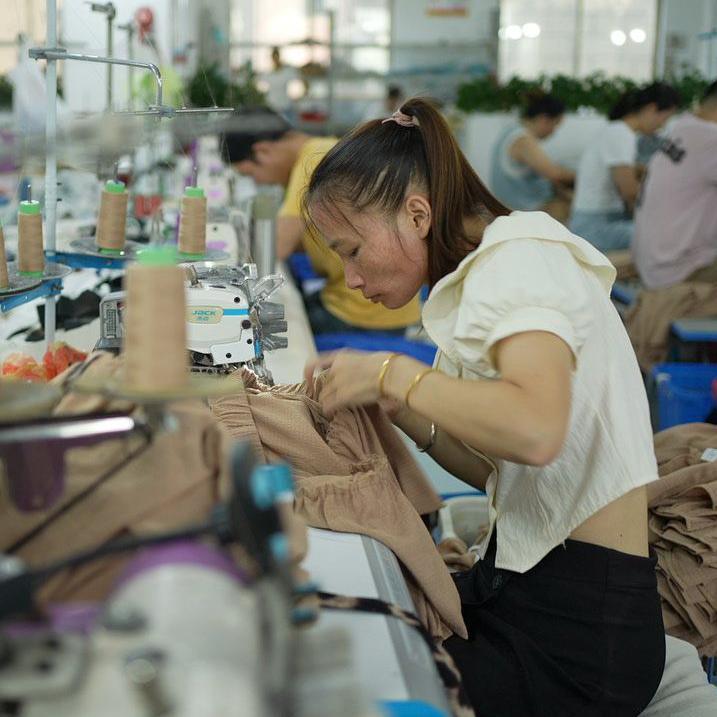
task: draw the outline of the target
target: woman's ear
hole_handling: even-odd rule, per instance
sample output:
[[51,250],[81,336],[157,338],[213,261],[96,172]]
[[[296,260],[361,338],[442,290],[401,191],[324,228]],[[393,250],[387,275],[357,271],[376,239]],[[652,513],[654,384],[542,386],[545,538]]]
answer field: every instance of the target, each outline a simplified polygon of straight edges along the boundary
[[418,194],[412,194],[406,197],[405,203],[405,207],[410,226],[417,231],[419,238],[426,239],[430,231],[431,223],[431,207],[429,201],[424,195]]

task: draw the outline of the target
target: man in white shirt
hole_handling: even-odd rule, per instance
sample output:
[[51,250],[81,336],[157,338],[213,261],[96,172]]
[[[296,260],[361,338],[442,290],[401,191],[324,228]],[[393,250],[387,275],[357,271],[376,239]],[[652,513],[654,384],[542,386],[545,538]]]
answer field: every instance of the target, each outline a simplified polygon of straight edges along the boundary
[[686,113],[675,122],[668,141],[664,142],[650,164],[636,213],[633,253],[635,263],[643,283],[650,289],[664,288],[683,281],[700,281],[717,282],[717,80],[708,87],[699,106],[694,113]]
[[570,227],[576,233],[586,239],[603,252],[628,249],[635,228],[631,216],[640,188],[639,174],[637,166],[637,150],[638,134],[651,135],[661,128],[678,107],[680,98],[675,89],[662,83],[654,83],[636,91],[625,93],[609,115],[611,121],[592,141],[582,156],[578,170]]

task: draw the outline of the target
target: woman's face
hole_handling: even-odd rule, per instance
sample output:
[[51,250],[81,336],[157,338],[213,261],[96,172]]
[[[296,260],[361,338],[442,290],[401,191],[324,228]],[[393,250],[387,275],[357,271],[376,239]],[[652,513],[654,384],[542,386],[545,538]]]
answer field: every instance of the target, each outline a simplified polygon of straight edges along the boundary
[[324,240],[331,249],[337,252],[344,265],[345,281],[348,288],[360,290],[367,299],[391,309],[396,309],[407,304],[428,280],[428,263],[427,240],[430,228],[430,206],[425,196],[413,195],[406,198],[403,206],[393,222],[380,213],[367,210],[360,212],[347,208],[337,211],[330,211],[320,205],[311,208],[312,217]]

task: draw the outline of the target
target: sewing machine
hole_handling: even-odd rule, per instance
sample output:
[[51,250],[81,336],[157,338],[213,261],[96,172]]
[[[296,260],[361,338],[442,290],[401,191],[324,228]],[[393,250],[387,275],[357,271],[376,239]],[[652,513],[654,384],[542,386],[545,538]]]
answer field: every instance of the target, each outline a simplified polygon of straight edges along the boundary
[[[285,280],[280,274],[273,274],[259,278],[254,263],[236,267],[208,262],[183,265],[188,277],[186,290],[187,308],[187,347],[190,353],[192,372],[228,374],[243,364],[271,384],[271,375],[264,365],[265,353],[287,347],[287,324],[284,318],[284,305],[268,300]],[[124,292],[115,292],[103,298],[100,307],[100,340],[96,347],[101,349],[120,349],[124,335],[123,321]]]
[[[244,717],[334,717],[339,704],[344,717],[376,717],[354,680],[355,667],[347,634],[337,629],[298,631],[292,626],[307,619],[307,610],[294,606],[294,598],[308,588],[293,582],[287,539],[281,528],[277,506],[293,488],[290,471],[280,466],[256,466],[248,444],[238,444],[232,456],[232,492],[227,502],[218,504],[205,522],[162,534],[141,535],[115,540],[44,566],[26,566],[16,557],[0,555],[0,714],[5,707],[21,717],[71,717],[78,716],[127,717],[240,715]],[[34,610],[34,595],[45,581],[62,570],[142,548],[126,569],[104,603],[50,607],[39,621]],[[238,542],[254,567],[249,575],[223,547]]]

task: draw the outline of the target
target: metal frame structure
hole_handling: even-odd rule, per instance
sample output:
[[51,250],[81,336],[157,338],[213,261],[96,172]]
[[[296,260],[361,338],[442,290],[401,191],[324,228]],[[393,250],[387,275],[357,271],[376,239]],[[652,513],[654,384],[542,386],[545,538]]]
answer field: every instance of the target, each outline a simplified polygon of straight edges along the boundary
[[[56,255],[57,199],[57,62],[66,60],[106,64],[110,73],[108,77],[108,109],[111,109],[112,99],[111,69],[114,64],[147,70],[154,76],[156,87],[155,103],[144,110],[124,113],[141,116],[170,117],[180,114],[230,113],[234,108],[175,108],[163,105],[163,82],[159,67],[152,63],[126,59],[67,52],[65,48],[57,47],[57,0],[46,0],[47,16],[46,48],[31,48],[28,53],[31,59],[47,61],[46,83],[47,91],[46,125],[45,220],[46,253]],[[56,313],[55,294],[51,293],[46,299],[45,322],[45,339],[48,345],[54,341],[56,326]],[[115,16],[113,3],[92,3],[92,9],[106,13],[108,17],[108,50],[112,42],[112,32],[111,23]]]

